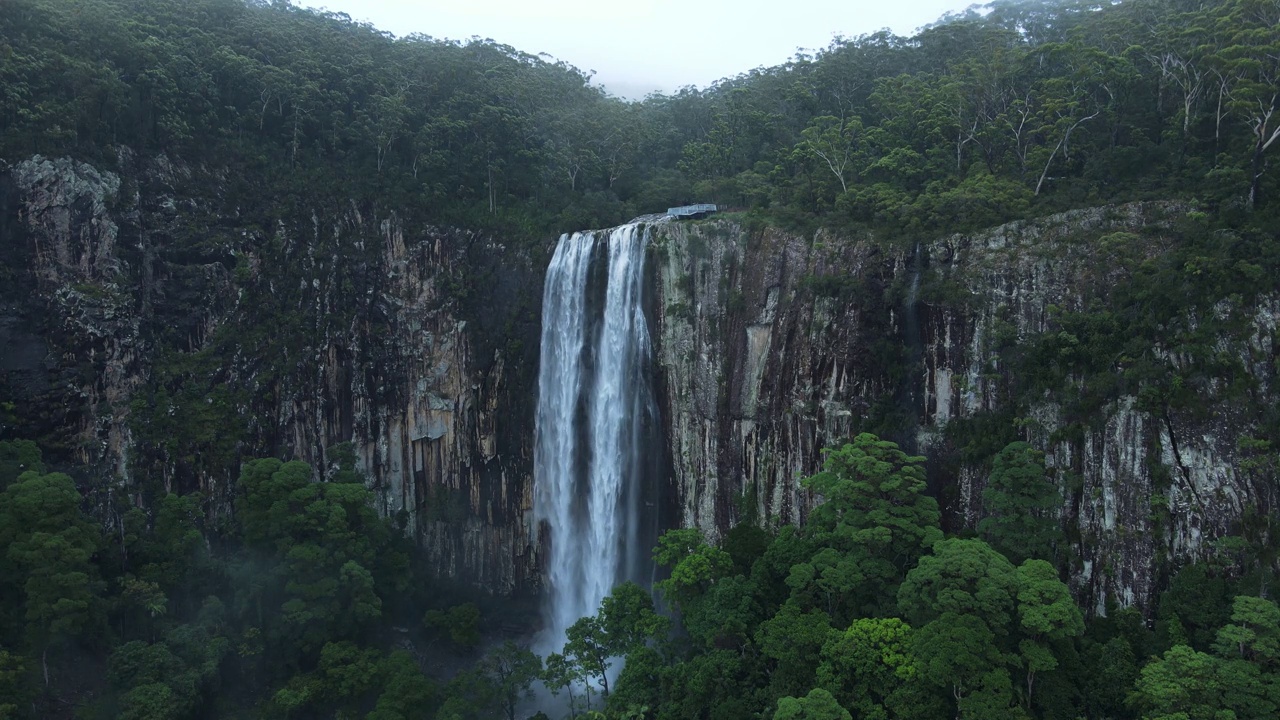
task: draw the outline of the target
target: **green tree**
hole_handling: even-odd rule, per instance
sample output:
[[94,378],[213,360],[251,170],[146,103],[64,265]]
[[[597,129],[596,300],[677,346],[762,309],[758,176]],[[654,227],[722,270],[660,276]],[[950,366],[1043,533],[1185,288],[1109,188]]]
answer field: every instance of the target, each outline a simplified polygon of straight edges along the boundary
[[795,601],[788,601],[773,617],[760,624],[755,639],[761,654],[771,662],[774,668],[770,681],[775,696],[800,693],[813,685],[823,649],[831,635],[830,617],[818,610],[805,611]]
[[844,119],[828,116],[813,118],[810,124],[801,134],[802,139],[795,150],[803,156],[815,159],[838,180],[842,192],[847,192],[849,182],[853,177],[857,168],[862,129],[861,121],[855,116]]
[[607,645],[616,655],[623,655],[641,647],[651,641],[664,638],[670,626],[669,619],[655,612],[652,595],[634,582],[625,582],[614,587],[610,594],[603,600],[599,614],[602,628],[608,639]]
[[48,663],[49,652],[76,638],[95,620],[101,585],[91,559],[102,543],[99,531],[80,513],[81,498],[69,476],[59,473],[41,474],[28,470],[0,494],[0,547],[6,548],[3,566],[6,578],[12,578],[14,587],[21,587],[28,640],[40,653],[45,685],[50,683]]
[[26,708],[34,694],[29,686],[27,659],[15,654],[8,650],[0,649],[0,718],[6,719],[20,717],[19,711]]
[[275,545],[277,550],[288,545],[288,531],[294,523],[290,523],[290,497],[296,491],[305,491],[311,480],[311,470],[305,463],[297,462],[285,463],[273,457],[246,462],[242,468],[237,484],[237,516],[247,545],[265,548]]
[[544,665],[544,670],[541,678],[552,694],[558,697],[561,691],[566,692],[571,717],[576,717],[580,709],[579,700],[575,692],[576,688],[583,687],[587,694],[584,700],[589,705],[590,686],[582,684],[588,679],[583,666],[564,654],[552,653],[547,656]]
[[1009,561],[981,540],[948,539],[935,544],[933,555],[925,556],[907,576],[898,593],[899,608],[914,627],[918,627],[912,647],[922,678],[936,687],[949,689],[960,713],[976,717],[1018,717],[1008,669],[1017,659],[1010,646],[1014,644],[1016,605],[1020,584],[1017,572]]
[[479,609],[473,602],[451,606],[448,610],[428,610],[424,616],[424,625],[430,630],[448,637],[455,646],[464,650],[474,648],[480,641],[479,624],[482,616]]
[[140,557],[136,558],[139,578],[156,584],[163,590],[169,592],[187,585],[190,577],[210,570],[205,538],[200,528],[204,515],[201,505],[202,498],[197,494],[181,495],[171,493],[161,499],[155,512],[155,523],[138,548]]
[[601,619],[598,615],[581,618],[566,630],[565,657],[580,668],[582,676],[592,682],[598,682],[604,697],[609,696],[609,672],[615,661],[616,655]]
[[1267,152],[1280,141],[1280,28],[1280,8],[1268,0],[1234,0],[1220,4],[1216,9],[1218,32],[1224,39],[1222,46],[1212,58],[1222,76],[1231,79],[1224,87],[1228,108],[1249,130],[1249,141],[1246,145],[1249,159],[1248,204],[1254,208],[1263,206],[1262,186],[1268,159]]
[[1055,544],[1061,541],[1061,534],[1055,514],[1061,504],[1061,497],[1056,486],[1048,480],[1043,464],[1043,454],[1023,442],[1013,442],[1002,449],[994,459],[992,471],[982,495],[985,517],[979,522],[978,531],[991,545],[1011,560],[1017,562],[1029,558],[1052,560]]
[[[656,710],[669,704],[668,687],[670,683],[669,673],[670,668],[662,654],[654,648],[645,646],[635,649],[628,653],[626,662],[614,685],[608,704],[608,710],[629,710],[633,708],[648,708]],[[647,717],[649,712],[644,712],[640,717]]]
[[121,600],[126,607],[131,609],[134,616],[140,618],[139,627],[151,626],[150,638],[153,642],[155,638],[154,627],[154,622],[168,612],[168,599],[165,594],[156,583],[148,582],[131,577],[127,577],[122,580],[121,595]]
[[11,441],[0,441],[0,491],[4,490],[20,476],[26,472],[31,471],[41,474],[45,473],[41,451],[35,443],[27,440],[15,440]]
[[1071,597],[1068,589],[1059,579],[1053,567],[1043,560],[1028,560],[1017,568],[1018,589],[1017,593],[1019,626],[1024,636],[1019,645],[1026,677],[1025,706],[1030,710],[1037,674],[1055,669],[1059,665],[1054,653],[1054,644],[1082,635],[1084,628],[1082,614]]
[[[241,605],[252,606],[261,617],[265,610],[262,600],[278,601],[280,650],[314,657],[328,641],[356,640],[383,615],[383,597],[404,588],[407,561],[394,541],[391,525],[373,511],[371,495],[362,482],[314,482],[310,468],[303,463],[269,459],[246,462],[240,480],[237,513],[247,545],[268,557],[274,582],[265,586],[259,582],[250,587],[255,599],[244,598]],[[251,564],[243,566],[246,573],[259,574],[262,570]]]
[[906,455],[894,444],[863,433],[841,448],[828,453],[822,472],[801,482],[823,499],[812,512],[802,532],[812,541],[815,553],[792,569],[787,582],[795,598],[821,598],[821,605],[837,622],[862,615],[886,614],[905,572],[942,536],[939,526],[940,516],[936,501],[925,494],[923,458]]
[[1042,170],[1035,185],[1034,195],[1040,195],[1057,158],[1069,161],[1072,150],[1073,134],[1108,111],[1116,101],[1115,87],[1135,71],[1127,59],[1081,43],[1066,41],[1046,44],[1036,50],[1041,68],[1050,68],[1035,86],[1038,99],[1033,127],[1036,133],[1044,138],[1044,146],[1036,149],[1037,160],[1044,159]]
[[166,720],[182,716],[188,710],[181,699],[175,696],[173,689],[165,683],[155,682],[133,687],[122,696],[120,718],[130,720]]
[[1232,717],[1245,719],[1274,717],[1277,707],[1274,697],[1274,678],[1263,677],[1255,665],[1242,660],[1226,661],[1179,644],[1144,667],[1128,702],[1146,718],[1185,718],[1189,720],[1215,720]]
[[1270,671],[1274,671],[1280,663],[1280,608],[1273,602],[1264,598],[1245,596],[1237,596],[1232,607],[1231,622],[1218,631],[1215,650],[1220,656],[1229,658],[1236,657],[1251,661]]
[[980,540],[949,539],[936,543],[933,554],[921,558],[919,564],[908,574],[898,593],[898,606],[911,625],[921,627],[947,613],[971,616],[983,622],[996,634],[1008,634],[1014,617],[1015,605],[1020,585],[1017,571],[1005,557]]
[[757,626],[763,618],[758,586],[755,581],[741,576],[723,578],[713,583],[697,603],[687,603],[680,620],[691,638],[703,647],[743,647],[748,644]]
[[438,692],[431,680],[424,676],[412,655],[403,649],[391,653],[382,661],[378,676],[382,681],[382,689],[374,709],[368,716],[368,720],[411,720],[428,712],[438,704]]
[[1082,685],[1086,708],[1090,717],[1122,717],[1127,714],[1125,702],[1138,677],[1141,665],[1128,640],[1123,637],[1112,637],[1103,644],[1091,650],[1087,657],[1089,671]]
[[654,559],[659,566],[670,569],[670,575],[656,584],[666,599],[686,611],[691,603],[695,603],[715,581],[728,575],[732,569],[732,560],[726,551],[708,544],[699,530],[690,528],[666,531],[659,539],[659,544],[654,550]]
[[663,675],[664,681],[660,687],[664,706],[658,711],[662,715],[670,714],[679,717],[705,716],[713,720],[733,720],[737,718],[750,717],[765,710],[774,696],[763,702],[757,696],[762,694],[759,689],[768,683],[767,670],[739,652],[731,650],[712,649],[693,656],[686,661],[672,665]]
[[480,664],[480,670],[496,688],[502,709],[508,720],[516,720],[517,707],[521,700],[533,697],[532,686],[535,680],[542,674],[543,668],[541,659],[529,650],[508,641],[502,647],[487,654]]
[[107,661],[107,680],[118,695],[123,717],[154,719],[184,717],[192,713],[204,695],[214,687],[220,674],[221,664],[229,649],[229,643],[225,638],[213,636],[203,627],[191,625],[176,626],[161,642],[132,641],[117,647]]
[[1234,594],[1230,579],[1208,567],[1204,562],[1181,568],[1174,577],[1169,587],[1160,597],[1156,615],[1156,628],[1158,637],[1163,643],[1160,649],[1166,649],[1179,644],[1187,644],[1197,649],[1206,651],[1210,649],[1219,629],[1229,621]]
[[885,720],[890,717],[890,708],[897,699],[894,695],[917,680],[917,668],[911,649],[913,633],[909,625],[897,618],[874,619],[865,618],[854,621],[845,631],[831,634],[822,649],[817,675],[819,686],[831,692],[844,706],[856,712],[858,717],[870,720]]
[[577,673],[568,673],[559,668],[552,669],[548,658],[549,670],[556,673],[561,687],[576,674],[598,682],[605,699],[610,694],[609,671],[616,659],[643,646],[651,640],[665,637],[669,624],[668,619],[655,613],[651,595],[633,582],[619,584],[603,602],[596,616],[582,617],[566,630],[567,641],[564,648],[565,660],[578,668]]
[[802,698],[786,697],[779,700],[777,709],[773,716],[777,720],[852,720],[852,716],[849,711],[841,707],[830,693],[820,688],[815,688]]
[[382,653],[372,648],[363,648],[352,641],[330,642],[322,648],[316,674],[318,689],[313,693],[328,707],[341,708],[353,714],[357,712],[369,695],[381,684],[384,665]]
[[912,652],[916,659],[920,678],[934,687],[946,690],[955,704],[957,716],[968,717],[975,714],[965,710],[983,710],[976,715],[983,717],[1020,717],[1013,695],[1007,666],[1009,659],[997,644],[999,639],[982,619],[976,616],[947,612],[917,630],[912,645]]

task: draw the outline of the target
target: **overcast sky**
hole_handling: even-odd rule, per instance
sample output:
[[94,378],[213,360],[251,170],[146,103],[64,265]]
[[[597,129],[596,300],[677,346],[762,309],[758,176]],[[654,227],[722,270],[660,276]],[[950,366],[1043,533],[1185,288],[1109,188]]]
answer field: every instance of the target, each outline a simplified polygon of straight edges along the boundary
[[399,36],[417,32],[435,37],[464,40],[476,36],[492,39],[530,53],[546,53],[586,71],[596,71],[594,81],[616,95],[637,99],[652,91],[670,92],[686,85],[703,86],[757,67],[782,64],[800,49],[813,50],[825,47],[838,35],[850,37],[887,28],[906,36],[947,12],[962,10],[974,0],[601,0],[295,0],[299,4],[342,12]]

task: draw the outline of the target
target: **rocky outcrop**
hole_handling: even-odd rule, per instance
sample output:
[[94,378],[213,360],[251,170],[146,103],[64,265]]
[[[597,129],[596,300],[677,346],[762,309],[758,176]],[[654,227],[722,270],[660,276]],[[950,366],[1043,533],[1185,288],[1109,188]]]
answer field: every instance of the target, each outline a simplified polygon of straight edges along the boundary
[[96,463],[115,479],[127,478],[131,442],[127,419],[132,392],[145,380],[137,315],[131,308],[125,265],[118,255],[119,228],[107,208],[120,190],[120,178],[77,161],[35,158],[7,170],[3,193],[18,201],[6,202],[2,254],[9,275],[0,299],[0,347],[5,348],[0,366],[0,391],[27,421],[30,432],[47,447],[59,448],[79,463]]
[[[1162,238],[1153,230],[1188,211],[1172,204],[1149,203],[1076,212],[915,245],[832,238],[823,232],[809,239],[773,230],[749,231],[730,221],[658,225],[653,251],[658,298],[658,345],[675,492],[682,522],[716,536],[743,519],[776,524],[801,520],[816,500],[797,483],[822,465],[820,450],[872,425],[903,429],[894,439],[929,457],[931,489],[941,497],[950,530],[973,529],[980,518],[986,467],[962,463],[947,431],[952,422],[1012,411],[1000,347],[1059,332],[1056,313],[1084,309],[1110,291],[1139,260],[1162,252]],[[1100,613],[1110,597],[1122,604],[1149,604],[1168,565],[1203,558],[1214,540],[1230,533],[1247,505],[1271,506],[1273,492],[1239,469],[1238,443],[1259,421],[1208,388],[1201,408],[1155,412],[1139,403],[1140,382],[1120,391],[1084,425],[1047,396],[1016,420],[1022,437],[1041,449],[1065,499],[1060,518],[1068,532],[1072,587]],[[1201,320],[1243,330],[1222,333],[1217,350],[1247,366],[1253,396],[1265,399],[1275,386],[1277,295],[1249,307],[1219,306],[1218,317]],[[1109,256],[1096,239],[1120,232],[1128,262]],[[1151,350],[1168,358],[1176,370],[1190,364],[1172,340]]]

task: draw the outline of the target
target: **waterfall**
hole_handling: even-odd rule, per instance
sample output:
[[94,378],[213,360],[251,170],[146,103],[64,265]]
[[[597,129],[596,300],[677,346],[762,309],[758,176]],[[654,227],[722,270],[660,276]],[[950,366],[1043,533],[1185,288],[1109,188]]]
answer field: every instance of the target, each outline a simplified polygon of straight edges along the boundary
[[628,580],[648,582],[649,554],[656,540],[656,454],[657,408],[653,392],[651,347],[644,310],[644,263],[647,232],[635,222],[604,232],[585,232],[562,236],[549,266],[544,291],[534,466],[534,512],[537,523],[548,531],[545,626],[536,648],[543,653],[561,651],[567,628],[580,617],[594,614],[615,584]]
[[[902,337],[908,351],[907,361],[910,369],[900,382],[899,387],[895,392],[895,401],[910,420],[908,427],[920,428],[923,403],[922,390],[929,378],[925,363],[924,341],[919,318],[919,296],[922,273],[926,262],[926,257],[921,244],[916,242],[911,259],[911,280],[902,309]],[[918,453],[920,446],[918,432],[902,432],[892,435],[891,439],[913,454]]]

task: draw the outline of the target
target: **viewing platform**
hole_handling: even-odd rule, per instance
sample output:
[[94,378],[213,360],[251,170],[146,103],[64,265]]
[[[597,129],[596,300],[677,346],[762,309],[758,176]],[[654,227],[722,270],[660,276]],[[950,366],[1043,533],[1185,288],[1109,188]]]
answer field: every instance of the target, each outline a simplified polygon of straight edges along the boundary
[[673,218],[680,219],[697,219],[704,218],[718,210],[718,206],[714,204],[696,204],[685,206],[675,207],[667,209],[667,215]]

